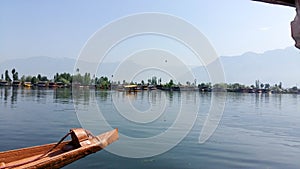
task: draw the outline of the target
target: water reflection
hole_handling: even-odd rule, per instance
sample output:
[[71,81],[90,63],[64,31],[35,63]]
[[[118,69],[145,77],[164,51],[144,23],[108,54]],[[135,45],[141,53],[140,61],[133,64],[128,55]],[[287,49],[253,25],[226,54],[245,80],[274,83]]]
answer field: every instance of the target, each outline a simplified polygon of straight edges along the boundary
[[[7,104],[8,102],[13,108],[18,102],[19,101],[25,101],[27,100],[39,103],[47,103],[47,101],[51,101],[52,100],[48,100],[49,96],[53,96],[53,102],[56,103],[68,103],[72,102],[72,94],[71,89],[44,89],[42,88],[32,89],[17,87],[0,87],[0,97],[1,103]],[[86,101],[88,102],[88,93],[90,93],[86,91],[84,95]]]
[[0,91],[1,97],[1,101],[3,99],[6,104],[9,95],[9,91],[10,87],[1,87],[0,90],[1,88],[1,93]]
[[[280,94],[247,94],[227,93],[227,104],[220,125],[210,139],[204,144],[198,144],[199,133],[204,124],[212,97],[222,98],[222,93],[180,92],[148,91],[129,94],[125,92],[84,90],[76,92],[76,97],[80,104],[85,104],[90,108],[92,100],[96,100],[102,111],[106,121],[100,121],[96,118],[100,116],[87,108],[82,114],[90,121],[86,121],[87,127],[93,127],[94,123],[101,129],[107,121],[113,127],[119,127],[121,134],[137,138],[152,137],[165,132],[177,118],[180,104],[189,105],[194,105],[198,97],[200,104],[200,112],[194,128],[185,139],[173,149],[164,154],[151,158],[146,163],[140,163],[143,159],[133,159],[117,157],[107,152],[102,152],[81,160],[69,166],[69,168],[105,168],[109,166],[113,168],[120,168],[132,164],[130,168],[167,168],[171,166],[175,168],[199,168],[199,162],[205,166],[216,166],[216,168],[299,168],[300,137],[299,132],[300,104],[298,95]],[[37,145],[56,141],[64,132],[78,123],[77,117],[74,113],[71,89],[32,89],[4,87],[0,87],[0,110],[1,114],[0,125],[1,135],[1,151],[27,145]],[[145,124],[134,123],[122,117],[115,109],[112,102],[112,95],[120,99],[128,97],[138,110],[148,110],[151,104],[160,105],[165,98],[168,109],[154,122]],[[152,142],[143,142],[129,150],[136,152],[144,152],[154,148],[153,144],[169,144],[171,139],[165,139],[161,141],[156,139]],[[128,153],[127,147],[118,146],[125,138],[121,136],[119,141],[111,146],[123,150]],[[193,109],[187,108],[183,113],[187,118]],[[180,125],[174,133],[181,133],[182,127]],[[57,103],[65,105],[57,107]],[[92,133],[102,133],[97,130]],[[108,160],[98,160],[104,158]],[[47,104],[36,104],[45,103],[45,99]]]
[[[17,87],[0,87],[0,99],[2,104],[8,104],[12,107],[15,107],[18,102],[28,100],[39,103],[45,104],[50,101],[50,102],[64,104],[73,104],[73,98],[76,104],[80,104],[89,105],[90,103],[91,97],[95,97],[98,102],[113,102],[112,94],[118,98],[129,99],[133,106],[142,111],[148,110],[152,104],[156,105],[161,104],[164,99],[168,101],[168,106],[172,106],[174,103],[178,108],[178,104],[182,101],[186,104],[196,104],[198,97],[202,106],[211,104],[212,94],[218,97],[218,93],[208,93],[185,91],[186,92],[155,91],[132,92],[104,91],[96,91],[92,92],[88,89],[81,88],[77,90],[72,94],[72,89],[67,88],[47,89],[38,88],[32,89]],[[285,97],[289,97],[293,99],[293,104],[297,109],[298,101],[298,95],[294,94],[265,94],[255,93],[251,94],[245,93],[227,93],[230,99],[230,104],[238,105],[244,102],[248,102],[249,103],[248,107],[251,108],[251,106],[256,109],[256,113],[262,115],[262,108],[270,108],[268,109],[276,108],[280,112],[282,108],[283,101]]]
[[[74,101],[75,105],[83,104],[84,105],[89,105],[90,95],[91,97],[91,91],[90,89],[82,88],[77,88],[72,90],[72,94]],[[93,95],[94,98],[94,91],[92,95]]]
[[72,102],[72,93],[71,89],[67,88],[63,88],[61,89],[54,89],[53,92],[53,98],[55,103],[57,103],[68,104]]
[[281,111],[282,109],[282,96],[284,95],[280,94],[273,94],[269,97],[271,98],[271,102],[273,103],[272,107],[273,106],[279,110]]
[[16,87],[12,87],[12,91],[11,100],[12,105],[13,104],[17,102],[17,100],[18,90],[17,92],[18,88]]
[[102,101],[107,101],[110,95],[110,91],[97,91],[95,94],[97,98],[98,98]]

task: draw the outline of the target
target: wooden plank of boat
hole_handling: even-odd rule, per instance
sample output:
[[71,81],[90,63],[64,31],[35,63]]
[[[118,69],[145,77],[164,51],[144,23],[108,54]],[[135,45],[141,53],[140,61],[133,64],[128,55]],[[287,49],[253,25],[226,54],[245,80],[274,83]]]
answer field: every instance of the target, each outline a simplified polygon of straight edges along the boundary
[[69,134],[71,135],[72,139],[71,141],[67,141],[56,143],[19,149],[2,152],[0,152],[0,169],[16,168],[35,169],[41,168],[46,169],[53,169],[60,168],[75,161],[88,155],[96,152],[101,150],[118,139],[118,129],[112,130],[97,136],[93,136],[90,132],[81,128],[71,129]]

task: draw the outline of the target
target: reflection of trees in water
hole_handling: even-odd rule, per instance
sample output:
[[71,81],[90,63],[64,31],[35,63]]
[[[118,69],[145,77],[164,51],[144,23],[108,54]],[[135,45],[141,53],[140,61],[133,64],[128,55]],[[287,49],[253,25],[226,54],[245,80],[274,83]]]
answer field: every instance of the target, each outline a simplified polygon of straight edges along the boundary
[[[270,106],[275,107],[277,107],[280,111],[282,107],[282,94],[276,94],[260,93],[255,93],[255,107],[259,112],[263,106],[264,107],[265,107],[269,105],[270,104],[274,104]],[[271,98],[271,102],[270,100]]]
[[2,87],[0,88],[1,92],[0,95],[1,93],[1,99],[2,101],[2,97],[5,102],[6,104],[9,95],[9,91],[7,91],[11,88],[9,87]]
[[186,91],[184,92],[180,92],[180,99],[186,101],[184,102],[189,103],[198,104],[197,101],[197,96],[198,98],[197,94],[199,93],[192,91]]
[[36,91],[38,91],[33,89],[27,88],[21,88],[20,91],[21,89],[20,96],[20,97],[27,98],[25,99],[30,98],[33,102],[35,100],[34,97],[35,99]]
[[169,102],[172,103],[173,99],[173,92],[171,91],[167,91],[169,92],[166,92],[167,97],[169,98]]
[[108,97],[111,95],[110,91],[97,91],[95,94],[98,99],[99,97],[101,101],[107,101]]
[[255,100],[256,108],[259,108],[261,106],[262,102],[264,102],[265,97],[268,97],[264,94],[258,93],[255,93]]
[[11,104],[15,104],[17,101],[18,91],[18,87],[12,87],[12,91],[11,100]]
[[14,87],[13,87],[7,86],[9,87],[1,87],[0,90],[0,97],[1,101],[3,98],[4,102],[2,102],[6,104],[10,101],[12,107],[15,107],[13,106],[17,103],[18,95],[18,88]]
[[58,89],[54,89],[53,94],[53,98],[55,103],[59,103],[66,104],[70,103],[72,99],[72,89],[68,88],[56,88]]
[[47,102],[46,98],[48,93],[47,90],[48,89],[41,88],[37,88],[36,91],[36,102],[39,103],[46,104]]
[[39,98],[45,98],[46,96],[46,89],[40,88],[38,88],[37,91],[36,95],[38,99]]
[[212,93],[213,92],[200,92],[199,95],[200,99],[200,103],[203,104],[205,104],[211,101]]
[[[11,105],[15,105],[20,98],[22,102],[23,101],[30,101],[40,103],[46,103],[47,101],[48,96],[53,94],[53,102],[58,103],[70,103],[72,100],[72,93],[71,89],[66,88],[62,89],[49,89],[37,88],[35,89],[31,88],[31,89],[19,87],[0,87],[0,100],[3,100],[5,104],[6,103],[10,103]],[[85,95],[85,100],[88,101],[88,93],[90,92],[86,92]]]
[[75,104],[79,104],[88,105],[89,103],[91,90],[86,88],[74,88],[72,92],[72,94],[74,101]]

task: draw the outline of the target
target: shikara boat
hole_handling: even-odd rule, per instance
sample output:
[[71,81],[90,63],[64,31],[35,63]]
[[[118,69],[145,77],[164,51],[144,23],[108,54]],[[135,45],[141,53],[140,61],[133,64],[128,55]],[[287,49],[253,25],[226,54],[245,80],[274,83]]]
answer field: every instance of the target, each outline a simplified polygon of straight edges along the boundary
[[[27,169],[55,169],[60,168],[75,161],[88,155],[96,152],[101,150],[118,139],[118,129],[112,130],[97,136],[93,136],[90,132],[84,129],[80,128],[71,129],[69,133],[66,135],[57,143],[43,145],[2,152],[0,152],[0,169],[18,168]],[[71,135],[72,140],[68,141],[62,141],[69,135]]]

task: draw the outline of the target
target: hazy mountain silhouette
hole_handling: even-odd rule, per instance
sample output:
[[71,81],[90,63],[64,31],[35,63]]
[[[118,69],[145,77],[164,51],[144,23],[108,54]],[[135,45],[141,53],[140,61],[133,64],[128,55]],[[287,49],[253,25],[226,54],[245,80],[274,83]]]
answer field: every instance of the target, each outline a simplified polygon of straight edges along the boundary
[[[228,83],[240,83],[248,85],[254,84],[256,79],[263,83],[270,83],[270,85],[279,84],[279,82],[282,82],[284,87],[291,87],[300,84],[300,51],[293,47],[289,47],[285,49],[280,49],[268,51],[260,54],[251,52],[248,52],[242,55],[238,56],[223,56],[219,58],[221,62],[224,70],[226,81]],[[192,69],[197,79],[204,79],[209,81],[207,73],[204,67],[196,67]]]
[[[300,51],[293,47],[287,47],[289,48],[273,50],[258,54],[258,53],[249,52],[239,56],[222,56],[220,59],[224,69],[226,80],[229,83],[233,83],[237,82],[249,85],[254,83],[255,80],[259,80],[263,83],[270,83],[272,86],[276,83],[283,82],[284,87],[290,87],[293,85],[300,84]],[[7,68],[10,73],[12,68],[16,68],[20,77],[23,75],[36,75],[38,74],[45,75],[49,78],[52,79],[55,73],[59,73],[66,72],[73,73],[74,67],[76,60],[69,58],[53,58],[45,56],[38,56],[29,58],[8,60],[0,63],[0,72],[2,75]],[[120,63],[103,63],[101,64],[97,74],[108,76],[110,77],[119,64]],[[193,67],[192,72],[194,73],[198,83],[204,81],[209,81],[207,73],[204,67],[198,66],[200,67]]]
[[254,84],[254,80],[259,80],[263,83],[270,83],[271,85],[276,83],[283,82],[283,85],[287,87],[291,87],[291,85],[295,85],[300,82],[300,51],[293,47],[289,47],[285,49],[279,49],[265,52],[260,54],[249,52],[244,54],[240,56],[228,57],[221,57],[221,61],[223,65],[225,71],[226,77],[227,82],[239,82],[247,84]]
[[60,72],[58,73],[65,72],[73,72],[75,61],[74,59],[66,58],[53,58],[45,56],[35,56],[37,57],[33,57],[21,59],[14,59],[5,61],[0,63],[0,67],[1,75],[5,70],[9,70],[10,73],[13,67],[14,68],[15,68],[18,73],[19,71],[19,78],[23,75],[35,75],[41,74],[42,76],[46,76],[51,79],[52,79],[56,72]]

